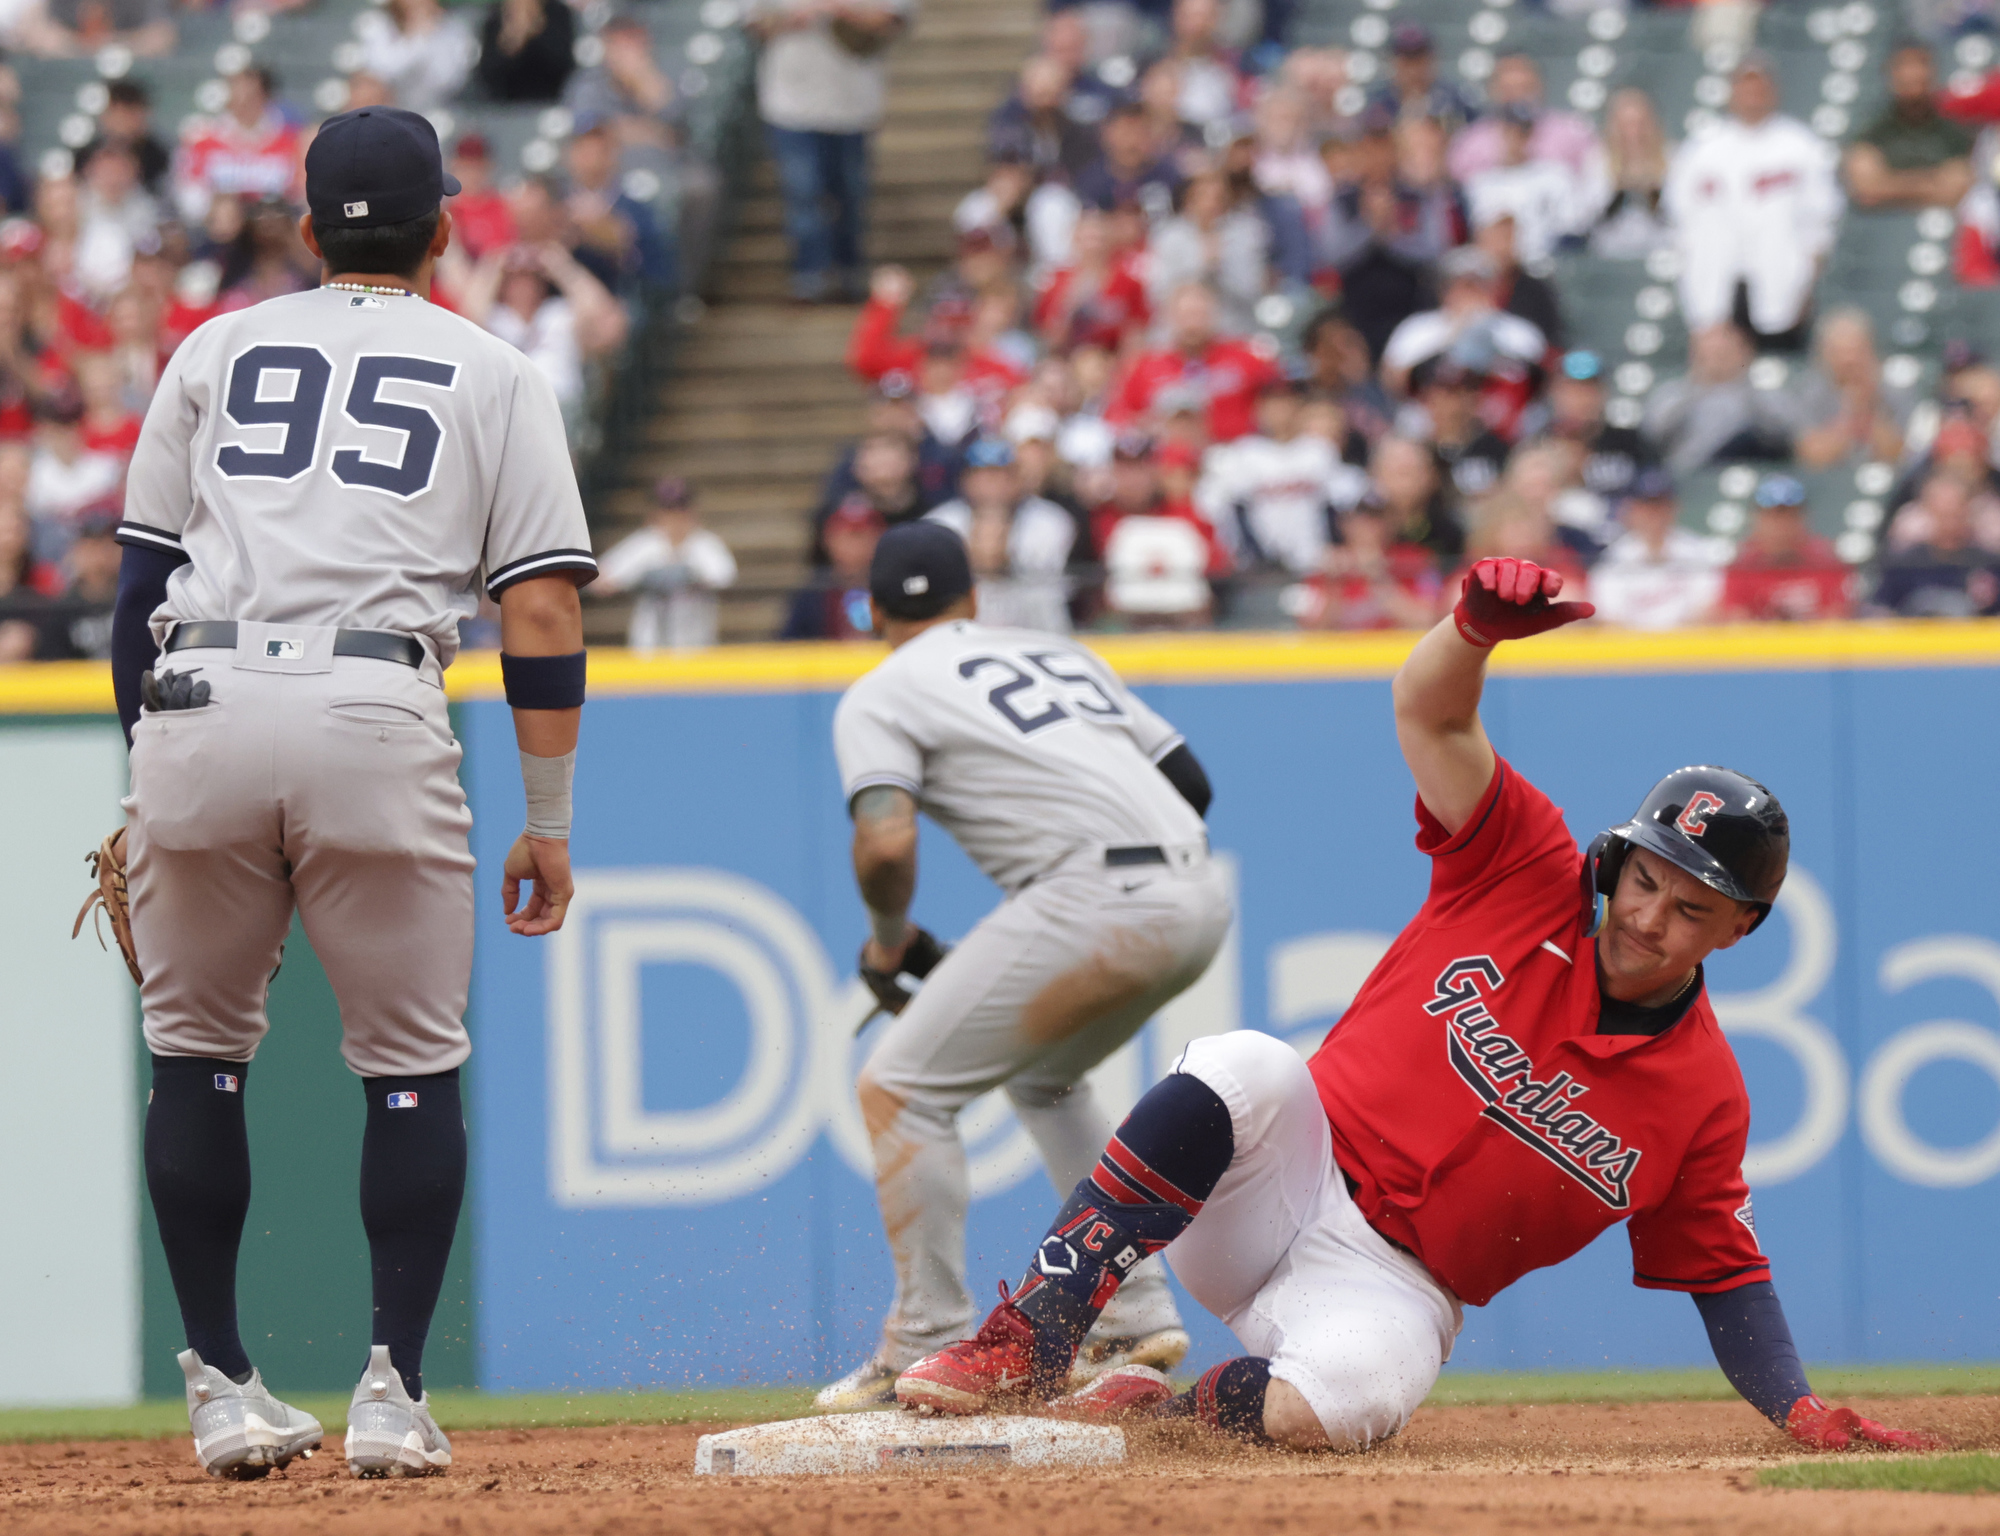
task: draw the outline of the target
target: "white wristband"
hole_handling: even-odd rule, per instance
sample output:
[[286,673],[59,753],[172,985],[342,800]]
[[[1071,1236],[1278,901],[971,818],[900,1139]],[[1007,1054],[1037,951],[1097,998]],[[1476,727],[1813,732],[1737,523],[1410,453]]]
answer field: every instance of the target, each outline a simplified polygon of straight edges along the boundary
[[572,819],[572,786],[576,755],[573,750],[560,757],[540,757],[523,752],[519,753],[527,806],[525,831],[528,836],[566,841],[570,835]]

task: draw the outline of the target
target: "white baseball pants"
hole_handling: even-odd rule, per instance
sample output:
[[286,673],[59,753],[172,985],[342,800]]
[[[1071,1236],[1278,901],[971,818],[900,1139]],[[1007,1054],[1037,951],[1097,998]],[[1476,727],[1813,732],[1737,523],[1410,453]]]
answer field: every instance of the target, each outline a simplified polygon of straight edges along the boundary
[[1229,1108],[1236,1150],[1229,1168],[1188,1229],[1164,1251],[1169,1265],[1191,1294],[1230,1327],[1249,1355],[1269,1358],[1272,1374],[1304,1395],[1334,1447],[1360,1449],[1398,1432],[1429,1393],[1462,1325],[1462,1305],[1414,1256],[1380,1236],[1362,1217],[1334,1160],[1329,1126],[1310,1073],[1295,1051],[1270,1035],[1244,1030],[1192,1042],[1176,1067],[1210,1086]]
[[237,651],[191,648],[160,658],[159,669],[196,673],[212,687],[212,701],[202,709],[145,714],[135,728],[131,762],[129,881],[146,1041],[154,1054],[250,1060],[268,1028],[265,996],[296,906],[340,1005],[345,1061],[362,1076],[428,1076],[462,1064],[471,1049],[464,1022],[473,945],[473,861],[467,841],[471,818],[455,772],[462,756],[436,676],[390,661],[331,656],[332,631],[284,625],[283,635],[307,637],[306,655],[294,661],[271,661],[253,652],[268,626],[244,624]]
[[[975,1313],[967,1288],[964,1233],[969,1197],[968,1168],[956,1116],[973,1098],[1002,1085],[1062,1196],[1091,1172],[1113,1129],[1083,1076],[1125,1044],[1161,1006],[1197,980],[1219,950],[1232,919],[1227,883],[1204,849],[1176,850],[1176,863],[1106,868],[1099,848],[1078,855],[1007,899],[954,948],[903,1013],[888,1022],[862,1071],[865,1108],[870,1084],[899,1105],[891,1122],[871,1127],[878,1193],[898,1281],[879,1352],[884,1362],[899,1369],[968,1334]],[[1157,1259],[1136,1269],[1099,1321],[1099,1337],[1135,1336],[1180,1324]],[[1049,1001],[1102,966],[1125,982],[1107,1006],[1065,1011]]]

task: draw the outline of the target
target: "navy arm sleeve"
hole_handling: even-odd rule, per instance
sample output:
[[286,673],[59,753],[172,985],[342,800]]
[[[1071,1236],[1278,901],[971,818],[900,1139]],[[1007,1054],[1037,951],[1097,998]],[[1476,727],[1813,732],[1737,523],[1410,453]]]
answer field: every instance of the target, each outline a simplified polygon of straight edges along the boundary
[[165,601],[167,580],[171,572],[186,561],[186,556],[148,545],[127,542],[123,549],[111,640],[111,667],[117,708],[129,746],[133,729],[140,715],[140,676],[156,663],[158,651],[150,630],[151,615]]
[[1797,1400],[1811,1393],[1774,1285],[1766,1280],[1726,1291],[1694,1295],[1694,1302],[1702,1315],[1717,1362],[1732,1385],[1752,1406],[1781,1427]]
[[1204,818],[1212,799],[1212,790],[1204,769],[1184,741],[1158,762],[1158,768],[1185,800]]

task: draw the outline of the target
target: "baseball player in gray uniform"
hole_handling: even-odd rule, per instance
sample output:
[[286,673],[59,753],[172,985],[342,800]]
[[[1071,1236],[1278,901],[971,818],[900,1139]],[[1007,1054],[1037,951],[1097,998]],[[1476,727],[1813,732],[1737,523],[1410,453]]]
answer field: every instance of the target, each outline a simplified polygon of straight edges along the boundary
[[[1180,735],[1087,650],[1058,635],[980,625],[966,548],[953,531],[929,520],[889,530],[870,569],[875,622],[894,652],[846,692],[835,715],[834,744],[854,825],[853,864],[873,930],[862,951],[863,974],[895,1015],[873,1048],[857,1084],[897,1286],[876,1353],[816,1399],[821,1411],[846,1411],[892,1402],[897,1372],[968,1330],[974,1315],[964,1279],[968,1170],[956,1116],[971,1099],[1002,1085],[1059,1189],[1090,1172],[1111,1129],[1083,1078],[1206,970],[1232,921],[1225,880],[1210,859],[1202,816],[1211,796],[1205,775]],[[928,813],[1004,891],[1007,899],[947,955],[907,917],[915,890],[918,810]],[[1085,1376],[1133,1362],[1171,1369],[1189,1344],[1156,1259],[1136,1270],[1086,1342],[1078,1367]],[[913,997],[898,975],[923,977]]]
[[596,571],[554,392],[525,356],[428,300],[432,270],[451,234],[437,134],[414,112],[369,107],[328,119],[309,148],[304,239],[324,261],[325,285],[209,321],[184,342],[165,369],[130,468],[113,672],[132,743],[127,848],[131,930],[153,1077],[144,1138],[145,1172],[189,1344],[180,1356],[198,1461],[215,1477],[259,1477],[320,1443],[321,1425],[266,1389],[238,1336],[234,1270],[251,1184],[243,1108],[273,972],[295,907],[341,1005],[344,1058],[366,1091],[360,1201],[373,1264],[373,1345],[347,1417],[346,1461],[355,1476],[442,1472],[452,1457],[421,1385],[422,1352],[459,1213],[467,1157],[457,1075],[471,1048],[464,1025],[474,929],[473,857],[442,677],[482,584],[502,609],[503,659],[527,788],[527,826],[505,861],[502,898],[514,933],[537,936],[559,928],[572,889],[566,837],[585,668],[577,588]]

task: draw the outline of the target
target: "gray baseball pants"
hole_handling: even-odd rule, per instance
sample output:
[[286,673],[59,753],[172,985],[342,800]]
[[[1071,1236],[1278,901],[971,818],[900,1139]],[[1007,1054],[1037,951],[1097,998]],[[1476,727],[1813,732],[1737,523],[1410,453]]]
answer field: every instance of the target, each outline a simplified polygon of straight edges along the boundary
[[[1016,1114],[1036,1144],[1059,1196],[1090,1174],[1113,1129],[1083,1077],[1137,1033],[1159,1008],[1199,979],[1225,940],[1232,915],[1226,880],[1203,849],[1176,849],[1174,863],[1106,868],[1100,848],[1082,851],[1007,899],[951,951],[905,1010],[886,1025],[862,1072],[862,1100],[874,1150],[878,1195],[896,1272],[896,1293],[884,1326],[879,1358],[898,1370],[969,1333],[975,1310],[966,1285],[965,1224],[969,1200],[967,1160],[956,1117],[969,1101],[1003,1084]],[[1132,1337],[1180,1325],[1158,1258],[1135,1268],[1093,1330],[1102,1337]]]
[[[236,651],[192,648],[160,658],[159,671],[194,672],[212,688],[203,709],[145,713],[135,729],[132,749],[128,873],[146,1042],[154,1054],[250,1060],[267,1030],[266,996],[295,908],[340,1004],[345,1061],[363,1076],[419,1076],[456,1068],[471,1051],[464,1023],[473,946],[473,861],[467,841],[471,818],[455,772],[461,757],[435,667],[331,655],[332,629],[243,624]],[[303,656],[278,661],[261,655],[267,633],[306,637]]]

